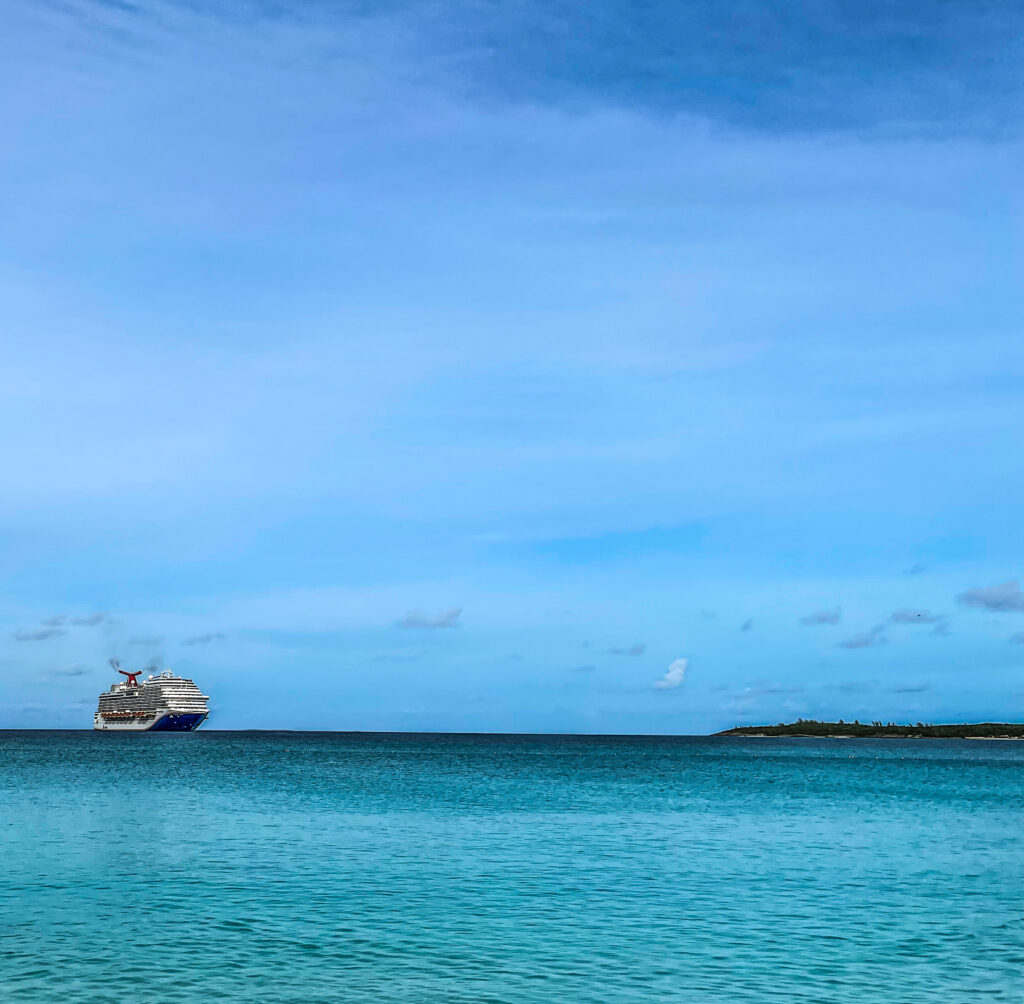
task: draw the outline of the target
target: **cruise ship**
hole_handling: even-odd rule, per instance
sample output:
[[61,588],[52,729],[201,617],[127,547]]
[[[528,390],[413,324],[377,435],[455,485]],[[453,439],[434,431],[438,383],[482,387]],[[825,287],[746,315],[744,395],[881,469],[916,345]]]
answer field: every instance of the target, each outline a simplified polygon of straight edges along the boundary
[[127,679],[113,685],[99,697],[98,708],[94,717],[94,729],[100,731],[195,731],[209,715],[208,696],[203,694],[192,680],[180,677],[167,670],[149,677],[140,683],[138,679],[142,671],[132,673],[122,669],[116,660],[111,660],[111,666]]

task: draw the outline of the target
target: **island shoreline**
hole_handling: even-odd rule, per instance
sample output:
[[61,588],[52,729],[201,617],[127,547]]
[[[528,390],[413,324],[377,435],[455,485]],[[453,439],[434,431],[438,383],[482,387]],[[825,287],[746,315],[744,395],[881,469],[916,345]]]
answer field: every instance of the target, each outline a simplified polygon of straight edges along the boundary
[[1024,741],[1024,736],[975,736],[971,735],[959,736],[887,735],[872,736],[868,735],[859,736],[850,734],[824,734],[818,735],[803,733],[783,733],[777,734],[720,732],[713,735],[737,738],[766,738],[771,739],[794,738],[829,739],[947,739],[983,741]]
[[738,726],[713,734],[724,737],[747,738],[876,739],[949,739],[996,740],[1008,741],[1024,739],[1024,723],[988,722],[935,724],[929,723],[904,724],[873,722],[869,724],[845,721],[831,722],[801,719],[795,722],[772,725]]

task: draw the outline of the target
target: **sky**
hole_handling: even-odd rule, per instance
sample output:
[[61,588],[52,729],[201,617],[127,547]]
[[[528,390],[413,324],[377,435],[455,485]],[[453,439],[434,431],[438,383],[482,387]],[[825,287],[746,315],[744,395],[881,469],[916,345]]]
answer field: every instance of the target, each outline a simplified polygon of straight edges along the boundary
[[1024,721],[1024,499],[1021,191],[1024,6],[1017,2],[667,2],[321,2],[17,0],[0,8],[0,471],[0,727],[88,728],[113,656],[132,668],[170,666],[212,695],[210,728],[694,734],[797,717],[897,721]]

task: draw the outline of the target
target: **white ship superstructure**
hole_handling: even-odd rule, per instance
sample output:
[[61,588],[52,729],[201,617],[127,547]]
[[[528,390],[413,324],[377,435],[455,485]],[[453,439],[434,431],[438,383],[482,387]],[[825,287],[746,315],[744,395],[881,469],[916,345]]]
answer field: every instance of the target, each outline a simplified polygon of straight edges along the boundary
[[151,674],[144,682],[137,681],[142,672],[128,673],[116,661],[112,660],[112,667],[128,679],[113,685],[99,697],[98,708],[94,717],[94,729],[104,731],[195,731],[208,717],[208,696],[203,694],[192,680],[180,677],[167,670],[155,675]]

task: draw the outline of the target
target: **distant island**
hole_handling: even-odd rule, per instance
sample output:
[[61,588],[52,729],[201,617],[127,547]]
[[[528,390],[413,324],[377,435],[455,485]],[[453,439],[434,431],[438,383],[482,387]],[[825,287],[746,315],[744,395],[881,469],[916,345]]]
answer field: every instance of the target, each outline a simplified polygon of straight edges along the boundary
[[988,739],[1024,739],[1024,723],[933,724],[919,722],[915,724],[843,722],[829,722],[799,719],[796,723],[769,725],[736,727],[715,734],[725,736],[774,737],[785,736],[852,738],[877,738],[882,737],[905,738]]

